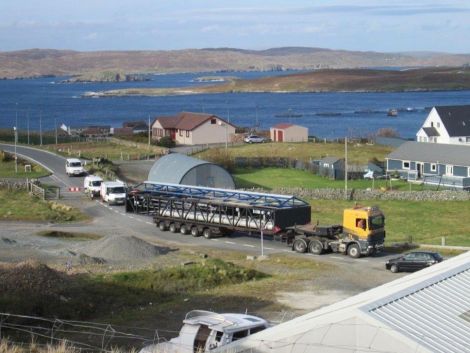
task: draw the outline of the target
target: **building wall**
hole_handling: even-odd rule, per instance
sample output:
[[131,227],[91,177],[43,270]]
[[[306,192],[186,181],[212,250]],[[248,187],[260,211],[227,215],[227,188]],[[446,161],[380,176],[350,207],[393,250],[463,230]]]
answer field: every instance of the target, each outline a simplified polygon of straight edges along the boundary
[[216,123],[212,125],[210,119],[192,131],[191,138],[186,144],[202,144],[221,143],[230,142],[235,134],[235,127],[232,126],[217,118],[216,119]]
[[271,140],[277,142],[278,140],[278,131],[283,131],[283,142],[304,142],[308,141],[308,128],[297,125],[293,125],[285,129],[270,128],[270,134]]
[[162,126],[158,120],[152,125],[152,139],[154,140],[158,140],[162,137],[165,136],[165,130]]

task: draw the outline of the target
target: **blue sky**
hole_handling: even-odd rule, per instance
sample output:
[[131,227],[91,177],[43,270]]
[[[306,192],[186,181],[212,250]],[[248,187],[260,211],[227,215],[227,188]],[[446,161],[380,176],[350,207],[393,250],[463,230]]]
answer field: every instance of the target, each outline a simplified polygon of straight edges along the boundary
[[160,50],[213,47],[231,47],[251,49],[262,49],[285,46],[302,46],[352,50],[393,52],[412,51],[436,51],[458,53],[470,53],[470,0],[464,0],[397,0],[311,0],[271,1],[249,0],[200,0],[194,1],[164,0],[0,0],[0,52],[31,48],[48,48],[82,50]]

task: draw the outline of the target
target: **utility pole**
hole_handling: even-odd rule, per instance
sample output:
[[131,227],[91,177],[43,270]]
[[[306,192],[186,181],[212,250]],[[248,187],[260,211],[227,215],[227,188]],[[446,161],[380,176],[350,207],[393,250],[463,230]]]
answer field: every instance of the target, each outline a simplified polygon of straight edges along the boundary
[[30,134],[29,119],[29,111],[28,109],[27,116],[27,143],[29,146],[30,142]]
[[17,141],[18,139],[17,128],[15,125],[14,130],[14,150],[15,158],[14,156],[15,162],[15,172],[17,175],[18,171],[17,153]]
[[150,151],[151,139],[151,130],[150,119],[150,115],[148,115],[148,148]]
[[40,146],[44,145],[43,144],[42,135],[42,111],[40,111],[39,121],[40,135]]
[[348,197],[348,185],[347,187],[348,181],[348,156],[347,141],[347,137],[345,137],[345,197],[346,201]]
[[57,119],[55,116],[54,120],[55,128],[55,144],[57,148],[58,140],[57,124]]

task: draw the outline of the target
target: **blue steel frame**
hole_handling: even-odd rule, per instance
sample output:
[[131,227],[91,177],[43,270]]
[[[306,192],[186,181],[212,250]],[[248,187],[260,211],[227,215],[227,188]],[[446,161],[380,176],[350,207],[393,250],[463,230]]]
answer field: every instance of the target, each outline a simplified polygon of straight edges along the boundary
[[165,183],[159,183],[146,181],[142,184],[136,186],[136,189],[146,192],[155,192],[163,195],[211,200],[215,200],[234,203],[241,203],[246,205],[264,207],[270,207],[282,209],[308,205],[308,203],[301,199],[291,195],[282,195],[233,190],[175,184]]

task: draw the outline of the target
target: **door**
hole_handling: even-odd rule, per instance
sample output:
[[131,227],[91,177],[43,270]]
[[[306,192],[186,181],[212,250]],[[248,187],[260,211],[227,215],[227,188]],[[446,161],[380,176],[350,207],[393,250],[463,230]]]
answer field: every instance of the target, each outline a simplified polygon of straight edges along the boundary
[[422,178],[423,170],[423,164],[421,163],[416,163],[417,179],[421,179]]
[[276,131],[278,132],[278,134],[277,141],[279,142],[283,142],[283,131],[281,130]]
[[170,135],[171,138],[174,142],[176,137],[176,132],[175,130],[171,130]]

